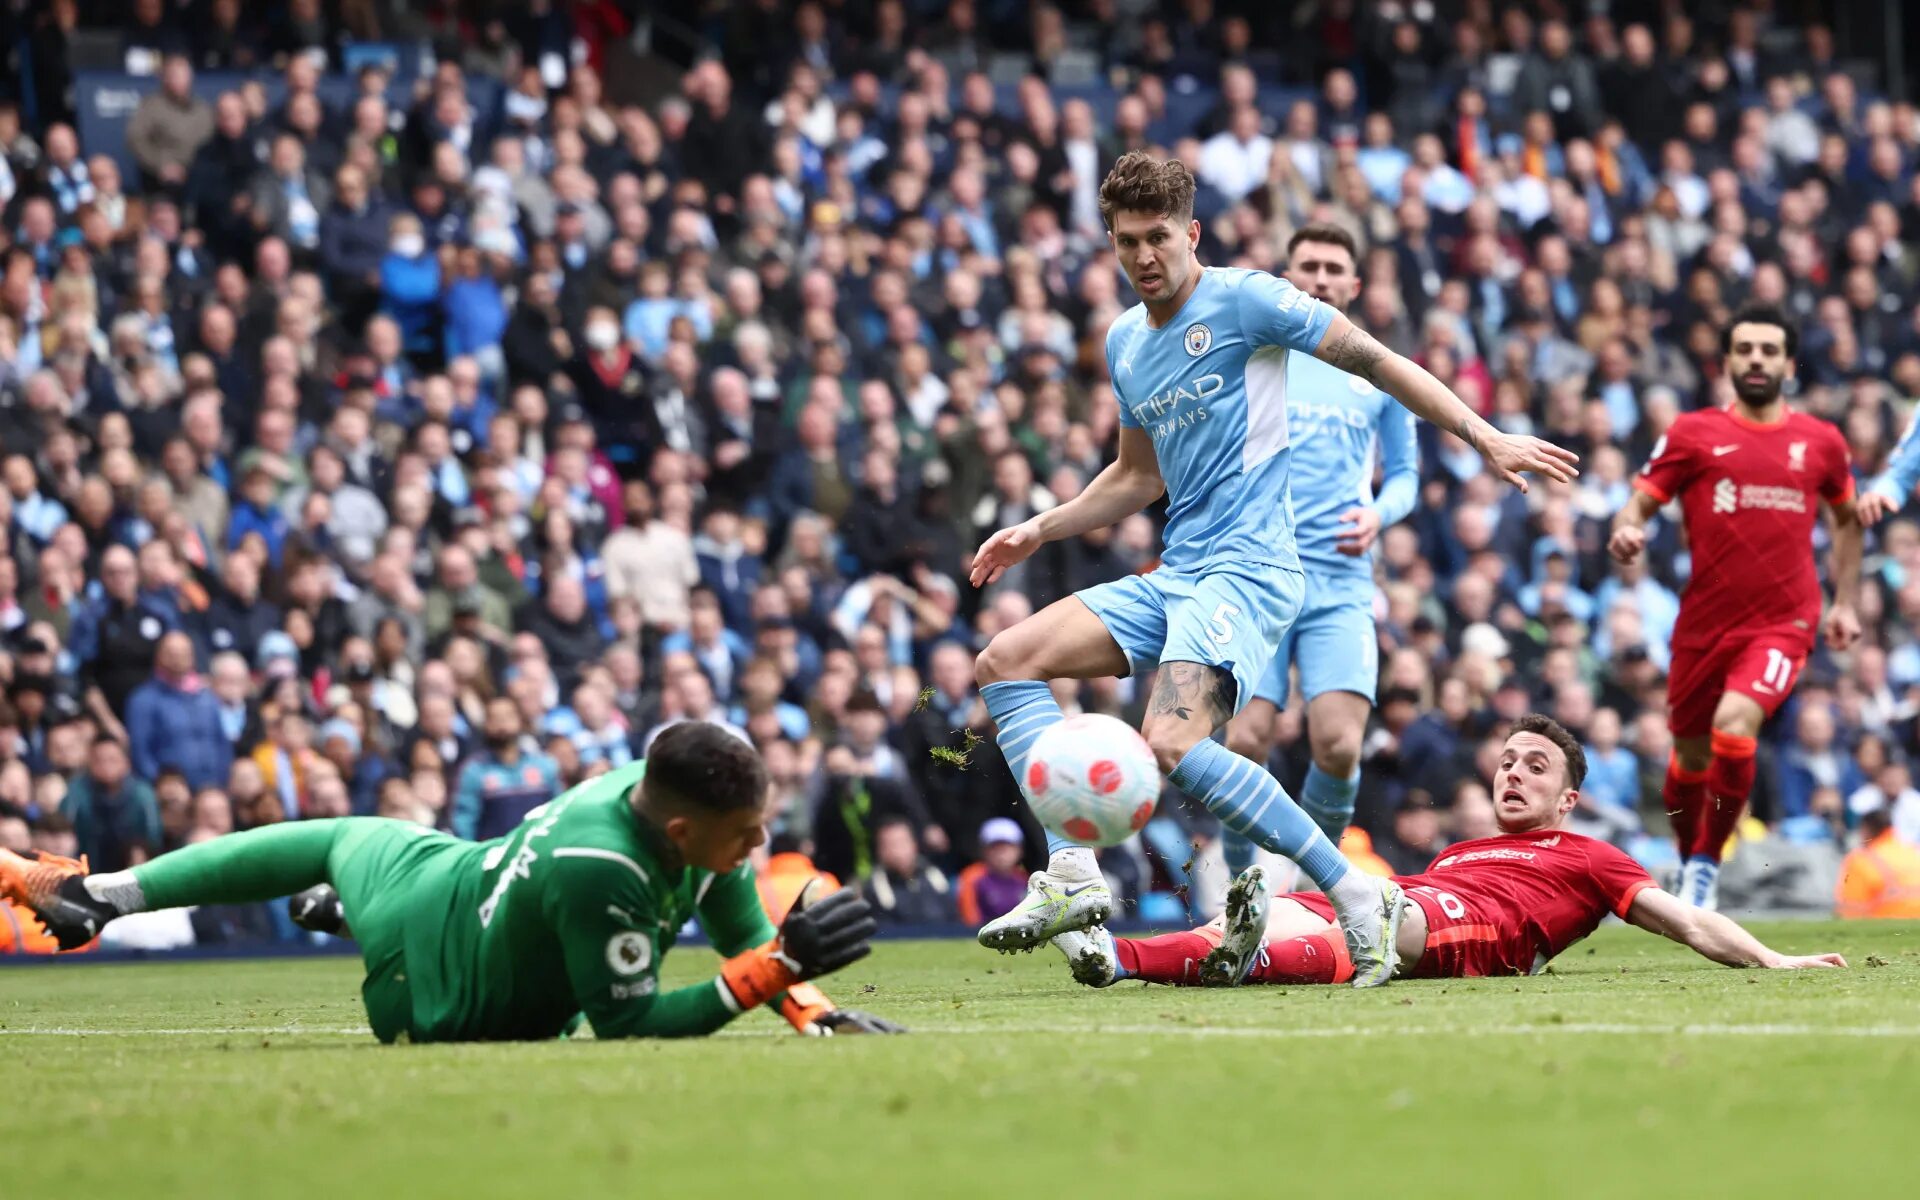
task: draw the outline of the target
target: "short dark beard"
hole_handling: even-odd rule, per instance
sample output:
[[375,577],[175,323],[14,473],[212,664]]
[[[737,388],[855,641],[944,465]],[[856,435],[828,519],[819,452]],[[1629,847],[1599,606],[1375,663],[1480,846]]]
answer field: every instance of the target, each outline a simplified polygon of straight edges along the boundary
[[1741,403],[1750,408],[1759,409],[1767,408],[1781,399],[1784,379],[1770,378],[1761,395],[1757,396],[1750,394],[1749,388],[1741,378],[1734,378],[1733,385],[1736,397]]

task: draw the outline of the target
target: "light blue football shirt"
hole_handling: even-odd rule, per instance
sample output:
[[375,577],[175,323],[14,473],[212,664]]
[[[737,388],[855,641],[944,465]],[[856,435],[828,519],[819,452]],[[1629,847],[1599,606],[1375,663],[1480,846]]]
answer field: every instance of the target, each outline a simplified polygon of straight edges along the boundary
[[[1357,506],[1376,508],[1383,529],[1405,518],[1417,500],[1418,454],[1414,415],[1368,381],[1306,354],[1288,356],[1286,393],[1292,448],[1291,485],[1300,558],[1317,572],[1371,576],[1371,558],[1340,555],[1336,538],[1350,527],[1340,523],[1339,515]],[[1376,444],[1385,474],[1377,498],[1372,491]]]
[[1916,415],[1903,433],[1890,457],[1885,470],[1868,484],[1868,488],[1884,495],[1901,507],[1907,504],[1920,480],[1920,415]]
[[1304,357],[1320,344],[1335,311],[1269,273],[1237,268],[1207,268],[1180,311],[1161,329],[1149,327],[1145,305],[1135,305],[1115,320],[1107,335],[1107,356],[1123,427],[1144,429],[1152,439],[1168,495],[1169,512],[1162,563],[1171,569],[1190,572],[1232,560],[1299,568],[1289,484],[1288,364],[1291,358]]

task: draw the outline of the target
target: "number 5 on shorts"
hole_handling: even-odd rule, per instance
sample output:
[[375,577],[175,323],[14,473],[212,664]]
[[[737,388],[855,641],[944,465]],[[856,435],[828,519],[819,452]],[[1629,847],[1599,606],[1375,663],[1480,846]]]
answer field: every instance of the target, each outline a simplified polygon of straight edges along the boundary
[[1224,646],[1232,643],[1234,631],[1230,618],[1241,616],[1242,610],[1231,603],[1223,602],[1217,608],[1210,621],[1209,635],[1216,644]]

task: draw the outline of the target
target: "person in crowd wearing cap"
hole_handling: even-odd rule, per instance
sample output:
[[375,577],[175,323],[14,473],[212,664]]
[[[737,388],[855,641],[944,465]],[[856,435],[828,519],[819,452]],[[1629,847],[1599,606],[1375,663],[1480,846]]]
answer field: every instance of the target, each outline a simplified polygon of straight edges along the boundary
[[1024,895],[1026,880],[1023,864],[1025,837],[1018,823],[1007,817],[993,817],[980,826],[978,842],[981,858],[961,871],[954,892],[961,921],[975,926],[1012,909]]
[[487,702],[483,734],[485,746],[462,766],[450,814],[450,828],[458,837],[483,841],[498,837],[516,827],[532,810],[552,799],[561,790],[558,766],[549,755],[528,746],[525,727],[518,705],[508,696],[498,696]]
[[903,817],[894,816],[881,819],[874,827],[874,869],[861,888],[881,924],[926,925],[953,921],[956,914],[954,888],[945,874],[922,857],[918,838],[911,823]]
[[153,677],[133,692],[128,702],[126,724],[134,771],[140,778],[151,781],[163,767],[179,769],[192,789],[225,783],[235,749],[223,730],[220,702],[195,670],[193,641],[183,632],[171,632],[162,637],[156,653]]

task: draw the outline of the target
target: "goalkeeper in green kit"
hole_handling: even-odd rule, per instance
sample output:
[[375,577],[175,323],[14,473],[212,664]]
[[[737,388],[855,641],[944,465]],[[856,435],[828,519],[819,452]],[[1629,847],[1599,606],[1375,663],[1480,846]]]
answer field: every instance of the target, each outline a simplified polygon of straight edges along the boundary
[[[346,818],[275,825],[190,846],[124,872],[91,875],[73,860],[0,851],[0,893],[33,910],[64,950],[85,944],[116,916],[152,909],[265,901],[330,883],[365,961],[364,1001],[373,1032],[384,1042],[543,1039],[569,1032],[584,1015],[598,1038],[699,1036],[711,1033],[750,1008],[773,1005],[801,1033],[898,1032],[898,1027],[867,1014],[838,1009],[807,981],[865,957],[876,925],[866,903],[850,890],[799,905],[776,931],[760,902],[748,855],[764,838],[765,766],[750,746],[715,725],[685,721],[660,733],[645,759],[584,783],[531,813],[513,833],[477,844],[405,822],[374,818]],[[725,960],[716,978],[661,994],[657,971],[677,932],[694,915]]]

